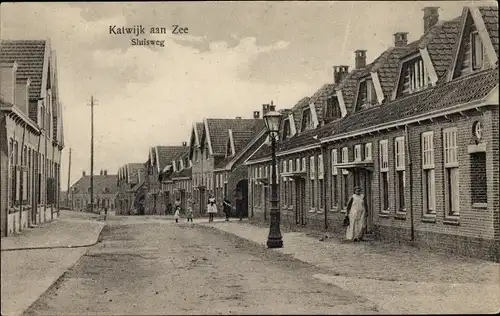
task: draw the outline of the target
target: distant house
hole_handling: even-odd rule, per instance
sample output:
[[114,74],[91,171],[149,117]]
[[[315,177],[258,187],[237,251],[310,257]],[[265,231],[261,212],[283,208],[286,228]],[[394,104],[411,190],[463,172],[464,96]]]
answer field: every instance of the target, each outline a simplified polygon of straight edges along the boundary
[[134,204],[138,191],[141,186],[145,181],[146,171],[143,163],[129,163],[119,168],[118,173],[118,192],[116,206],[117,214],[129,215],[137,208]]
[[[109,175],[106,170],[101,170],[100,174],[93,176],[93,207],[95,214],[106,207],[110,210],[115,210],[116,206],[116,201],[119,189],[118,184],[118,175]],[[71,201],[73,210],[82,211],[90,211],[91,201],[91,177],[82,172],[82,177],[74,184],[70,188]]]

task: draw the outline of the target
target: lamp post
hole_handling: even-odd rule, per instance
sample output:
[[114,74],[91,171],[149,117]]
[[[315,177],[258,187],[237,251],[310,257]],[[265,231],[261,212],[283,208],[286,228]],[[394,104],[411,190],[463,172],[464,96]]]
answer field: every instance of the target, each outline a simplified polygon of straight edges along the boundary
[[275,111],[271,111],[264,115],[264,120],[268,134],[271,140],[272,148],[271,182],[270,212],[270,229],[267,242],[268,248],[282,248],[283,246],[282,236],[280,230],[280,216],[278,190],[276,175],[276,138],[278,134],[281,117],[281,114]]

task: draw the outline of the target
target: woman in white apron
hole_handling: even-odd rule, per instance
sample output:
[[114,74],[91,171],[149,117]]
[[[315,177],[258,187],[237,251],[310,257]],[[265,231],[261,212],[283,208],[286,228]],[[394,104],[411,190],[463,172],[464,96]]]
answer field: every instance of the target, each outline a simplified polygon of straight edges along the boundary
[[214,217],[217,212],[216,200],[215,199],[213,196],[210,196],[208,205],[207,206],[207,212],[209,216],[209,222],[213,222]]
[[350,199],[347,206],[347,213],[346,215],[349,219],[349,225],[346,232],[346,239],[349,241],[361,241],[363,237],[366,225],[366,202],[363,194],[361,194],[361,187],[356,187],[354,191],[354,195]]

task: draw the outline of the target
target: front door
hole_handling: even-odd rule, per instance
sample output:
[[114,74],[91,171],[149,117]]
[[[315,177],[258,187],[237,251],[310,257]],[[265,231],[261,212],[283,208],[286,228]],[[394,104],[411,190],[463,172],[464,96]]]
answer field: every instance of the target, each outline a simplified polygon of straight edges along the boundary
[[297,179],[293,182],[295,183],[296,190],[295,206],[296,224],[306,225],[305,201],[305,180],[303,179]]
[[207,203],[206,204],[205,197],[205,190],[204,188],[200,188],[199,201],[199,208],[200,214],[203,214],[204,212],[204,208]]
[[186,192],[183,190],[181,190],[180,193],[181,206],[181,210],[185,211],[186,209]]
[[366,218],[366,233],[371,233],[373,230],[373,223],[374,223],[372,207],[373,203],[372,202],[372,182],[373,176],[371,171],[367,169],[357,169],[355,174],[359,175],[357,177],[357,186],[360,186],[364,194],[367,206],[366,213],[367,211]]

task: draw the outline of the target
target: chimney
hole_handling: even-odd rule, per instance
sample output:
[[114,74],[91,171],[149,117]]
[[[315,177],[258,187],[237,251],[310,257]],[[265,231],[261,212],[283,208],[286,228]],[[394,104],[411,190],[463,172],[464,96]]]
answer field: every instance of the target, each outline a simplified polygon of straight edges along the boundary
[[254,111],[253,114],[253,118],[255,119],[259,119],[260,117],[260,112],[258,111]]
[[100,173],[100,175],[103,175],[103,170],[101,168]]
[[348,73],[348,66],[334,66],[334,84],[338,84],[343,81],[346,76]]
[[15,97],[16,105],[27,117],[29,114],[29,99],[28,90],[31,82],[29,78],[26,79],[16,80]]
[[269,111],[270,113],[270,108],[269,110],[270,105],[268,104],[263,104],[262,107],[263,116],[265,116]]
[[182,142],[182,146],[185,147],[187,146],[187,142],[183,141],[185,142]]
[[272,100],[269,106],[269,111],[275,111],[275,104],[274,106],[273,102]]
[[355,53],[355,69],[361,69],[365,67],[366,65],[366,50],[356,50]]
[[16,78],[17,66],[18,66],[16,62],[9,63],[2,63],[0,69],[1,69],[0,74],[0,94],[5,101],[9,102],[14,105],[16,104],[15,94],[16,86]]
[[243,117],[237,116],[236,119],[241,119]]
[[440,7],[425,7],[422,9],[424,12],[424,18],[423,16],[424,24],[424,33],[427,33],[439,20],[439,13],[438,11]]
[[406,32],[398,32],[394,34],[394,46],[397,47],[403,47],[407,45],[408,44],[408,40],[407,37],[408,33]]
[[82,171],[82,177],[85,177],[86,174],[85,171]]
[[106,176],[107,174],[107,170],[104,170],[103,172],[103,176],[104,174]]

